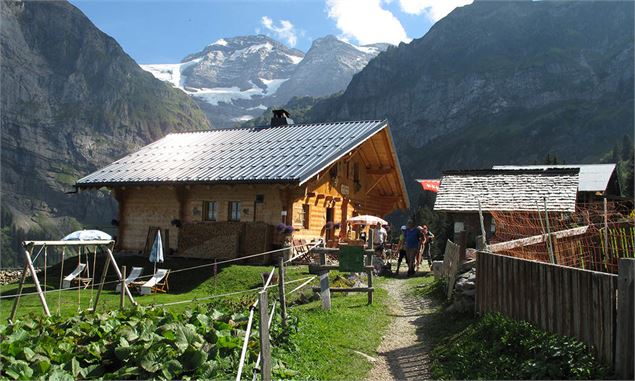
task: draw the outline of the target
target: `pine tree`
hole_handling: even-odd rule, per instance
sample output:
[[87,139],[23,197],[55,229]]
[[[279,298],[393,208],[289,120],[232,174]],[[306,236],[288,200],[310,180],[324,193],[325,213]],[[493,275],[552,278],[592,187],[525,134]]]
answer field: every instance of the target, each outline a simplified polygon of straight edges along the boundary
[[621,154],[621,160],[625,161],[629,161],[632,157],[633,153],[633,144],[632,140],[629,136],[625,134],[623,138]]

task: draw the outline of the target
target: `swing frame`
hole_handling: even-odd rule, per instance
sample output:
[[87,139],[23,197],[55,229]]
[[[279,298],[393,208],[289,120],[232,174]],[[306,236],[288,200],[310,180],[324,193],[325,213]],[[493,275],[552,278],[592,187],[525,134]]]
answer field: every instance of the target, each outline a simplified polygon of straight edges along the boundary
[[[86,246],[89,246],[105,248],[106,255],[106,262],[103,269],[99,286],[94,302],[93,307],[88,311],[95,312],[111,261],[119,281],[123,281],[123,278],[113,254],[113,250],[115,244],[114,240],[88,240],[86,241],[22,241],[25,264],[21,277],[18,292],[15,299],[11,313],[8,319],[9,325],[13,323],[19,302],[27,276],[27,271],[32,275],[33,281],[45,314],[47,316],[51,316],[44,292],[43,292],[33,264],[32,257],[34,248],[39,247],[57,247],[62,247],[63,251],[67,247],[77,247],[80,249]],[[138,305],[127,287],[125,287],[125,292],[133,305]]]

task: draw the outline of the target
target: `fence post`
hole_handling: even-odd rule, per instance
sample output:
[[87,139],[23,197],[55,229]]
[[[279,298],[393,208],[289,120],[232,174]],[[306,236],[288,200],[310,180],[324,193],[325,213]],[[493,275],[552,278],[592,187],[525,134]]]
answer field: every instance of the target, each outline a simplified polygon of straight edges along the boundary
[[121,285],[120,304],[120,309],[124,309],[125,297],[125,293],[127,286],[125,283],[126,275],[126,266],[122,266],[122,272]]
[[282,325],[283,328],[286,328],[287,319],[286,308],[285,282],[284,259],[282,255],[279,259],[278,268],[278,279],[279,285],[278,289],[279,293],[280,306]]
[[260,344],[260,348],[262,363],[261,372],[263,381],[271,381],[271,360],[270,343],[268,323],[268,304],[267,291],[264,290],[259,293],[259,318],[260,316],[259,324]]
[[481,244],[481,250],[486,250],[487,240],[486,234],[484,226],[484,219],[482,211],[480,199],[478,199],[479,217],[482,236],[481,240],[477,239],[477,245]]
[[618,284],[617,319],[615,341],[615,369],[618,379],[633,379],[635,374],[635,369],[633,348],[635,344],[634,342],[635,306],[635,259],[622,258],[619,260],[618,275]]
[[604,216],[604,254],[605,258],[608,258],[609,254],[608,232],[608,226],[607,205],[607,199],[606,196],[603,200]]
[[554,264],[556,263],[554,253],[553,247],[552,238],[550,231],[550,227],[548,213],[546,199],[546,197],[543,197],[545,214],[546,229],[548,242],[548,249],[551,263]]
[[[329,279],[328,280],[329,270],[319,270],[320,282],[320,294],[321,296],[323,309],[330,310],[331,306],[330,294]],[[320,266],[326,265],[326,253],[320,253]]]

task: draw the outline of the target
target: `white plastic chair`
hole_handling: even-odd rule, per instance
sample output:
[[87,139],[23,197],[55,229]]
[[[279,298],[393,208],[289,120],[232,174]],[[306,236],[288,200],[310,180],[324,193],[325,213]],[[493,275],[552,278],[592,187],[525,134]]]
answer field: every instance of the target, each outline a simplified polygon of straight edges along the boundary
[[84,271],[86,267],[86,263],[79,263],[79,264],[72,273],[67,276],[63,279],[63,284],[62,288],[67,289],[65,288],[70,288],[71,286],[72,281],[76,278]]
[[140,290],[140,294],[143,295],[151,294],[153,292],[166,292],[168,289],[167,277],[168,277],[169,270],[165,269],[157,269],[157,271],[145,284],[141,285]]
[[[143,271],[143,267],[133,267],[130,273],[127,277],[124,282],[126,286],[128,286],[136,280],[141,275]],[[121,283],[118,283],[116,287],[116,292],[121,292]]]

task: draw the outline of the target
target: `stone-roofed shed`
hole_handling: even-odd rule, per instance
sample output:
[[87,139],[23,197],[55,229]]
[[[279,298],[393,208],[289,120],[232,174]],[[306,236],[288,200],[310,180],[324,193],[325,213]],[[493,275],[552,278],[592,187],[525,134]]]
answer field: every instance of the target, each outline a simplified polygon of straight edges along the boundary
[[450,222],[454,224],[454,238],[463,247],[475,247],[475,237],[481,235],[479,212],[479,199],[484,217],[484,225],[488,238],[496,231],[490,211],[544,211],[545,199],[548,211],[567,212],[575,212],[579,178],[579,168],[544,169],[514,169],[456,170],[444,172],[434,206],[435,211],[446,213]]

